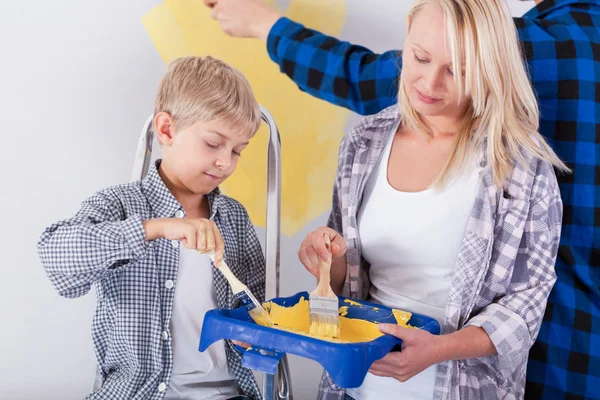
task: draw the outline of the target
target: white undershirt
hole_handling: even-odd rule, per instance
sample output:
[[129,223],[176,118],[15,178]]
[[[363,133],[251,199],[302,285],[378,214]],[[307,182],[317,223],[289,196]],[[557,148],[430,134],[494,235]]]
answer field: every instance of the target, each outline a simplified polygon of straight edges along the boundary
[[[378,164],[366,183],[362,206],[358,216],[358,229],[362,247],[362,255],[370,265],[369,275],[371,283],[370,300],[387,306],[430,316],[443,323],[448,293],[456,260],[478,189],[480,168],[474,167],[452,181],[441,190],[428,189],[420,192],[401,192],[393,188],[387,179],[389,155],[394,135],[392,134]],[[378,377],[369,373],[360,388],[347,390],[348,394],[358,400],[374,400],[397,399],[400,393],[407,399],[433,399],[436,366],[432,366],[404,383],[391,378]]]
[[223,340],[216,342],[203,352],[198,352],[199,340],[205,313],[209,310],[217,308],[216,293],[213,283],[212,267],[208,256],[186,248],[180,244],[180,252],[179,267],[175,287],[174,302],[170,326],[173,344],[173,366],[172,373],[165,397],[166,400],[198,400],[203,399],[218,400],[227,399],[240,393],[237,383],[228,366]]

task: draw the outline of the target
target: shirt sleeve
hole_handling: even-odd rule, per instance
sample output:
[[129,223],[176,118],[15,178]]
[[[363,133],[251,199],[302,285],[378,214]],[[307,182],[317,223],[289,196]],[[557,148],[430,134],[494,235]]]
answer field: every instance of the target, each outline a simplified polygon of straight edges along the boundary
[[[503,290],[504,294],[496,298],[493,302],[467,321],[466,326],[477,326],[483,328],[489,336],[497,351],[495,356],[478,359],[493,371],[506,379],[510,377],[517,367],[526,362],[529,350],[535,341],[540,328],[550,292],[556,280],[555,265],[560,239],[562,215],[562,203],[556,177],[551,166],[546,163],[540,163],[541,167],[534,182],[523,233],[518,248],[509,284]],[[507,217],[503,224],[510,224],[512,220]],[[501,268],[492,270],[496,273],[506,268]],[[508,241],[501,246],[512,246]]]
[[398,79],[401,68],[401,59],[399,50],[393,50],[380,54],[376,54],[366,48],[336,39],[282,17],[273,26],[267,39],[267,49],[271,59],[279,65],[281,71],[290,77],[300,89],[318,98],[349,109],[363,115],[374,114],[397,102]]
[[38,253],[44,268],[52,284],[61,296],[72,298],[81,296],[87,293],[93,283],[101,279],[113,269],[121,267],[141,258],[145,253],[149,243],[145,241],[145,233],[140,215],[125,216],[118,197],[108,192],[98,193],[84,201],[78,213],[72,218],[52,224],[42,234],[38,243]]

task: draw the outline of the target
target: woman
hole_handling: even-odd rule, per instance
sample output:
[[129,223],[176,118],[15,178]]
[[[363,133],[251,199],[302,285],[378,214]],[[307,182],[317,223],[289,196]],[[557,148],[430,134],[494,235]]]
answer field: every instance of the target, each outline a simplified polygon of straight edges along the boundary
[[525,71],[514,26],[503,0],[418,0],[409,13],[398,104],[362,121],[342,141],[329,223],[306,236],[299,251],[299,259],[313,275],[318,276],[318,257],[328,257],[323,238],[326,233],[333,243],[332,286],[337,293],[431,316],[440,321],[443,335],[437,336],[418,330],[381,324],[381,331],[403,339],[402,352],[391,353],[373,364],[361,387],[343,391],[325,374],[320,387],[320,399],[466,399],[523,398],[528,351],[537,335],[548,297],[555,280],[554,264],[559,244],[562,204],[553,168],[568,170],[537,131],[539,115],[536,100]]

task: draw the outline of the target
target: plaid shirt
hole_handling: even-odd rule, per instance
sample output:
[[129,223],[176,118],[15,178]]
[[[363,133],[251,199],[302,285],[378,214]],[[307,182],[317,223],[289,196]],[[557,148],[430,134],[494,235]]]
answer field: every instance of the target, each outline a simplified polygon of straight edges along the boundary
[[[49,279],[60,295],[70,298],[83,296],[96,283],[97,307],[93,321],[92,332],[96,355],[103,383],[100,389],[89,395],[88,399],[162,399],[166,392],[164,384],[168,384],[172,370],[172,341],[169,329],[179,262],[179,242],[162,239],[146,241],[142,221],[155,218],[185,217],[183,209],[162,181],[158,173],[159,160],[143,180],[104,189],[85,201],[81,209],[73,218],[51,225],[41,236],[38,246],[39,254]],[[265,265],[262,250],[253,226],[243,206],[235,200],[223,195],[217,189],[208,196],[212,217],[225,241],[225,259],[233,272],[260,300],[264,299]],[[241,356],[228,340],[224,342],[229,366],[245,394],[256,399],[262,398],[251,371],[241,367]],[[213,266],[213,280],[217,295],[218,306],[222,308],[234,308],[236,301],[225,278]]]
[[[537,341],[531,350],[527,376],[527,398],[551,400],[568,396],[573,399],[600,398],[600,188],[599,140],[600,127],[600,0],[545,0],[522,17],[514,19],[526,53],[532,81],[538,97],[541,114],[540,130],[559,155],[573,170],[574,174],[558,176],[564,206],[564,216],[561,241],[556,268],[558,280],[550,296],[547,309]],[[266,45],[271,57],[304,91],[328,101],[351,109],[362,114],[373,114],[397,102],[397,83],[401,58],[396,50],[376,55],[367,49],[334,39],[282,17],[272,29]]]
[[[560,239],[562,204],[555,174],[550,164],[527,155],[527,166],[516,166],[502,191],[493,184],[492,169],[482,156],[479,188],[458,255],[449,291],[442,333],[451,333],[468,326],[483,327],[499,353],[495,356],[444,362],[438,365],[433,399],[518,399],[524,396],[526,363],[529,350],[539,331],[548,297],[556,278],[554,267]],[[342,141],[334,190],[332,211],[328,225],[343,234],[348,244],[347,256],[348,268],[343,293],[354,298],[366,298],[369,292],[368,265],[361,255],[361,244],[357,221],[366,182],[374,169],[399,118],[398,108],[393,106],[374,116],[365,118]],[[321,399],[342,399],[344,390],[336,387],[326,373],[319,390]]]

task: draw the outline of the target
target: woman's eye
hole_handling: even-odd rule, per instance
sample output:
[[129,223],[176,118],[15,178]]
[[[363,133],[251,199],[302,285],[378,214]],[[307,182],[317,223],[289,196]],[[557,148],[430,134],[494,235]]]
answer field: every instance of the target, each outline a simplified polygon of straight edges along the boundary
[[429,61],[419,58],[419,57],[415,55],[416,60],[420,63],[426,63]]
[[205,142],[207,147],[211,148],[212,149],[216,149],[220,146],[219,145],[208,143],[210,142]]

